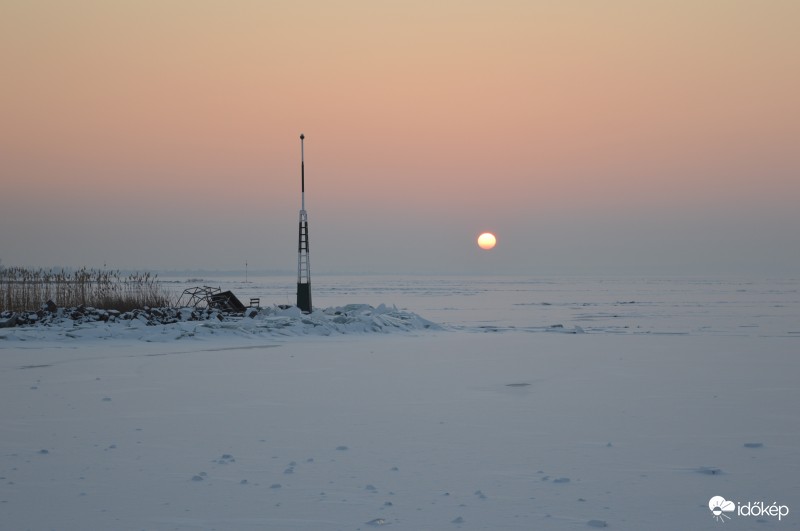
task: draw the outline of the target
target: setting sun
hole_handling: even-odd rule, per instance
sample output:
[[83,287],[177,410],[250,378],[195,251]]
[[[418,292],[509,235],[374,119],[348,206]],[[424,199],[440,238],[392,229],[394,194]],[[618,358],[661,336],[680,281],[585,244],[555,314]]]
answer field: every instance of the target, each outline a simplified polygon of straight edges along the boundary
[[482,234],[477,238],[477,243],[480,248],[486,250],[490,250],[494,248],[496,244],[496,237],[491,233],[487,232]]

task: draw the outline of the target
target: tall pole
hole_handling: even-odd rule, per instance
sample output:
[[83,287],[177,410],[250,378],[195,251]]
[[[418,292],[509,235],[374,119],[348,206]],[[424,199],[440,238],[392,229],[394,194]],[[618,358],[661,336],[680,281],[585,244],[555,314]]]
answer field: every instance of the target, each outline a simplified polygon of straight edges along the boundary
[[301,208],[299,216],[298,270],[297,289],[297,306],[304,312],[308,313],[312,312],[310,281],[310,262],[309,245],[308,222],[304,198],[304,134],[300,134],[301,146]]

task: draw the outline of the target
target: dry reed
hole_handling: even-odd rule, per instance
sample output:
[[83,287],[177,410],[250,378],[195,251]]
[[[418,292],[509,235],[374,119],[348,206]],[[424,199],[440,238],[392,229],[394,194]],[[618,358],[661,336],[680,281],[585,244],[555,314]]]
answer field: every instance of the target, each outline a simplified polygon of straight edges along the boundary
[[39,310],[46,301],[51,300],[59,307],[73,307],[80,306],[127,311],[147,306],[152,307],[165,307],[171,305],[173,297],[162,286],[155,275],[148,273],[132,273],[126,276],[117,271],[97,270],[84,268],[76,271],[32,269],[18,267],[0,268],[0,311],[9,311],[18,312]]

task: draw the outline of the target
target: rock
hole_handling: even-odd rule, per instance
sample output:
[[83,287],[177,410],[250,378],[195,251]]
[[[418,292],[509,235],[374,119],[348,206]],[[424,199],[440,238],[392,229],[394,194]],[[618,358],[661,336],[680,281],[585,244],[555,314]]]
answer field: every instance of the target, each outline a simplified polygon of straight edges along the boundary
[[0,328],[10,328],[16,326],[18,318],[16,314],[11,314],[11,316],[5,319],[1,320],[0,321]]

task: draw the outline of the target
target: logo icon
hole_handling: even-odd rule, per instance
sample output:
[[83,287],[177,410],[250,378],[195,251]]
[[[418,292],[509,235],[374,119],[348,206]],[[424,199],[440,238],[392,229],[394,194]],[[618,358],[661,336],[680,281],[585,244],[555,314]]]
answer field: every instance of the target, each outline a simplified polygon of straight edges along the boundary
[[725,519],[732,519],[726,513],[734,512],[736,507],[734,502],[726,500],[726,499],[720,496],[714,496],[709,500],[708,505],[712,513],[714,520],[720,522],[725,522]]

